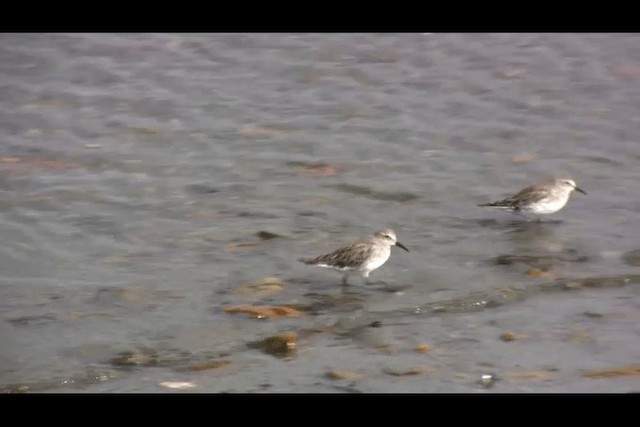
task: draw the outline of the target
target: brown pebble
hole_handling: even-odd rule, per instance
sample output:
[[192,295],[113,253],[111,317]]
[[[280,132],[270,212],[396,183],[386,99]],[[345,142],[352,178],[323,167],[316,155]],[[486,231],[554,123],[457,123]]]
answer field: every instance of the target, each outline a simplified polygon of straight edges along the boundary
[[518,337],[515,333],[509,332],[505,332],[500,335],[500,338],[501,340],[507,342],[514,341],[519,338]]
[[626,366],[608,369],[600,370],[592,370],[586,371],[583,375],[589,378],[607,378],[616,377],[631,376],[640,375],[640,364],[633,364]]
[[513,380],[541,381],[547,381],[552,379],[552,373],[548,371],[525,371],[521,372],[514,372],[506,374],[506,376]]
[[413,349],[417,352],[420,353],[425,353],[431,350],[431,346],[427,344],[423,343],[418,345]]
[[358,378],[362,375],[355,372],[342,370],[335,370],[335,369],[328,372],[327,372],[326,376],[331,379],[338,380],[353,380]]

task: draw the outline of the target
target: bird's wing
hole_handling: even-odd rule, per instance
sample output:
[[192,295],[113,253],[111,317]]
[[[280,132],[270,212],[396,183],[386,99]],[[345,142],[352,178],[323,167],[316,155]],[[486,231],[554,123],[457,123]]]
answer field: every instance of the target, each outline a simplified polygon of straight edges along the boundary
[[307,261],[308,264],[324,264],[334,266],[338,268],[356,268],[360,266],[363,259],[366,259],[372,253],[372,245],[366,240],[362,240],[335,250],[329,253],[314,258]]
[[511,208],[516,210],[520,208],[529,204],[538,202],[548,197],[549,195],[548,191],[538,186],[530,186],[523,189],[514,195],[507,198],[499,202],[501,205],[508,206]]

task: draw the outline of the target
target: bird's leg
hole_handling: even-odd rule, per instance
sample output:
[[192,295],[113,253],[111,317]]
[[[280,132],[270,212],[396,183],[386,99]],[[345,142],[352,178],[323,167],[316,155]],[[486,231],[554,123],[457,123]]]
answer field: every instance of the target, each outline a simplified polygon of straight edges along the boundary
[[342,281],[342,285],[344,286],[348,285],[348,280],[349,274],[347,273],[346,272],[343,276]]
[[366,272],[362,274],[363,281],[365,285],[369,285],[370,283],[369,278],[369,274],[370,273]]

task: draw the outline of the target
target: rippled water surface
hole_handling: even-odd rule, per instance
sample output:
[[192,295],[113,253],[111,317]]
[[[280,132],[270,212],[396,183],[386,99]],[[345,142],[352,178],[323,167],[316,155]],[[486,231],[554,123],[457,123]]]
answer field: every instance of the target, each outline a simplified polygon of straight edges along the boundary
[[[634,34],[442,34],[0,34],[0,306],[0,390],[14,392],[596,392],[640,392],[640,252],[640,159],[640,38]],[[299,264],[297,258],[321,253],[390,226],[411,252],[393,249],[389,262],[372,274],[369,287],[353,276],[349,288],[340,287],[340,274]],[[574,193],[566,208],[539,224],[477,206],[558,174],[570,174],[589,195]],[[242,306],[286,306],[294,316],[261,319],[228,310]],[[289,348],[272,337],[295,333]]]

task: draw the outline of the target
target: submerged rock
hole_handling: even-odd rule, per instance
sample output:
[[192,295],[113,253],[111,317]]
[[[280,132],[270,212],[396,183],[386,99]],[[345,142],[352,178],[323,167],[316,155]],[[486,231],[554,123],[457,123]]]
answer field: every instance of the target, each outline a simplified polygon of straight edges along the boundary
[[182,370],[187,371],[200,371],[216,369],[227,366],[232,364],[232,361],[227,359],[216,359],[202,362],[192,363],[184,367]]
[[155,350],[146,348],[140,348],[121,352],[117,357],[112,358],[109,362],[115,367],[136,366],[156,366],[158,363],[158,355]]
[[256,233],[258,238],[260,238],[262,240],[269,240],[282,237],[284,236],[280,235],[266,231],[260,231]]
[[185,186],[185,190],[190,193],[197,195],[205,195],[214,194],[220,192],[220,190],[211,186],[207,184],[190,184]]
[[315,163],[296,161],[286,162],[286,165],[292,167],[299,172],[309,176],[320,177],[324,177],[336,175],[338,173],[338,169],[334,166],[321,162]]
[[431,351],[431,346],[425,343],[422,343],[414,347],[414,352],[415,351],[419,353],[426,353],[430,351]]
[[396,376],[411,376],[424,375],[432,372],[434,370],[428,367],[422,366],[417,367],[409,368],[402,369],[404,368],[387,368],[383,370],[384,373],[389,375]]
[[333,380],[354,380],[360,378],[362,374],[350,371],[333,369],[326,373],[326,377]]
[[297,343],[298,337],[295,332],[288,332],[275,335],[267,338],[258,343],[254,343],[251,347],[257,347],[266,353],[269,354],[282,357],[289,356],[297,350]]
[[510,332],[505,332],[500,335],[500,339],[503,341],[507,342],[514,341],[519,338],[518,337],[517,334]]
[[623,257],[624,260],[628,265],[633,266],[640,267],[640,250],[633,250],[624,254]]
[[303,313],[295,308],[284,306],[262,306],[238,305],[237,306],[227,307],[224,311],[229,314],[234,314],[238,313],[247,314],[259,319],[270,319],[284,317],[299,317],[303,315]]
[[584,372],[583,376],[590,378],[607,378],[629,376],[633,376],[640,375],[640,364],[634,364],[630,365],[608,369],[596,370],[591,370]]
[[418,198],[418,196],[412,193],[402,192],[389,192],[377,191],[367,187],[350,184],[338,184],[336,185],[329,185],[328,187],[337,189],[337,190],[351,194],[365,196],[372,199],[379,200],[401,202],[407,202]]
[[258,299],[274,294],[283,290],[283,281],[273,277],[268,277],[256,282],[242,285],[233,291],[234,294],[247,297]]

